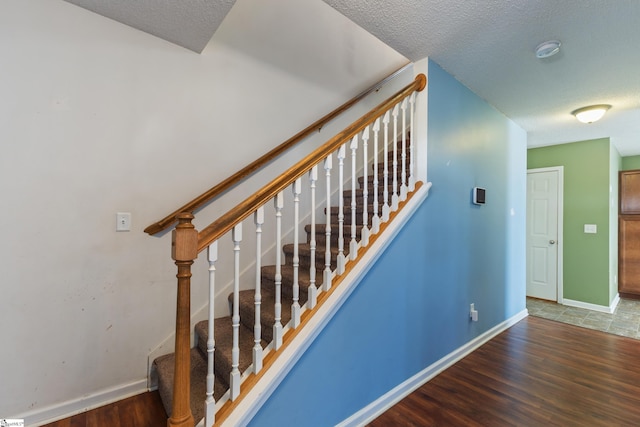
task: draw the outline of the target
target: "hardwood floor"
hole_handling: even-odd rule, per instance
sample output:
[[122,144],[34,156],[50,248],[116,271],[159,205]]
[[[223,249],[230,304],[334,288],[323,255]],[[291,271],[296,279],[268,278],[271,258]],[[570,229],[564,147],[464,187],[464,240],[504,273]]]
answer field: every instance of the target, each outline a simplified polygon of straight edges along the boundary
[[418,389],[372,422],[370,427],[411,426],[640,426],[640,341],[582,328],[536,317],[528,317],[520,322]]
[[142,394],[102,407],[79,414],[69,418],[48,424],[42,427],[159,427],[166,426],[167,422],[167,417],[158,393],[157,391]]
[[[640,426],[640,341],[535,317],[528,317],[509,329],[418,389],[372,422],[370,427],[413,426],[524,426],[528,427],[539,426]],[[140,395],[51,424],[45,427],[157,427],[166,425],[166,416],[157,392]]]

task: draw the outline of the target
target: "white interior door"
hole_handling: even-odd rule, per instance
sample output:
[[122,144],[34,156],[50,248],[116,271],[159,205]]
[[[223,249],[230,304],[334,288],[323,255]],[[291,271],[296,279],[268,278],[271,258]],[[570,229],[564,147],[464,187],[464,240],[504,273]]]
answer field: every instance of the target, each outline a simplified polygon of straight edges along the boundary
[[559,293],[559,266],[561,262],[559,258],[561,245],[559,241],[561,237],[562,175],[562,168],[529,169],[527,176],[527,296],[562,302]]

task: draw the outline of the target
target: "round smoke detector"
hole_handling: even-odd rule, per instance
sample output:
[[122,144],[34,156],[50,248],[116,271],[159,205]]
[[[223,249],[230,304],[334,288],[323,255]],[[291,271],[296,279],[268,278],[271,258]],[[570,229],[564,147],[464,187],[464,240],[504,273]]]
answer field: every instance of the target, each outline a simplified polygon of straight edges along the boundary
[[549,41],[546,41],[537,46],[535,50],[536,57],[540,59],[547,58],[552,56],[556,54],[560,51],[561,42],[557,40],[553,40]]

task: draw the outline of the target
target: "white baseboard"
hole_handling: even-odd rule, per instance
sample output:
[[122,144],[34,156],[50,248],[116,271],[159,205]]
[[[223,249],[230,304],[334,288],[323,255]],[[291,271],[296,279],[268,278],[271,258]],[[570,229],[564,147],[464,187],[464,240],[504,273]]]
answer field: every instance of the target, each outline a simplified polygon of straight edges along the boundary
[[528,316],[528,311],[525,309],[457,349],[426,368],[397,386],[373,402],[340,423],[336,427],[352,427],[365,425],[372,421],[384,412],[421,386],[496,336],[524,318]]
[[609,306],[606,306],[588,303],[580,301],[572,300],[564,298],[562,304],[565,305],[575,307],[582,308],[590,310],[612,314],[615,310],[620,300],[619,294],[616,294],[615,298]]
[[106,389],[75,399],[59,403],[13,416],[10,418],[25,419],[25,426],[32,427],[40,426],[46,424],[62,419],[133,396],[147,391],[147,379],[145,378],[140,380]]

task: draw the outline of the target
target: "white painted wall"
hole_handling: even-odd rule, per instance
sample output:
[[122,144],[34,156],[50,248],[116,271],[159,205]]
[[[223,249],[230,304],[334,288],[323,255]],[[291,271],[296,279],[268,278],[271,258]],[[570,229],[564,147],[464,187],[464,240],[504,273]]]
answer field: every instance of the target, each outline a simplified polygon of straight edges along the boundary
[[[2,278],[0,334],[3,350],[0,354],[0,417],[26,416],[31,424],[141,390],[146,383],[147,354],[172,332],[175,313],[175,272],[169,257],[169,234],[155,239],[143,233],[144,227],[214,184],[405,63],[407,61],[319,0],[300,2],[293,0],[239,0],[201,56],[59,0],[3,0],[0,4],[0,193],[2,197],[0,263]],[[127,233],[115,233],[115,212],[132,212],[133,230]],[[210,219],[241,198],[236,191],[204,218]],[[194,288],[193,307],[199,306],[206,290]],[[293,156],[285,157],[279,165],[290,164]]]
[[619,180],[619,175],[622,165],[622,159],[615,145],[610,142],[609,145],[610,150],[609,173],[609,225],[608,223],[609,231],[609,305],[617,304],[616,300],[619,298],[618,291],[618,275],[619,267],[618,263],[619,259],[618,246],[618,235]]

